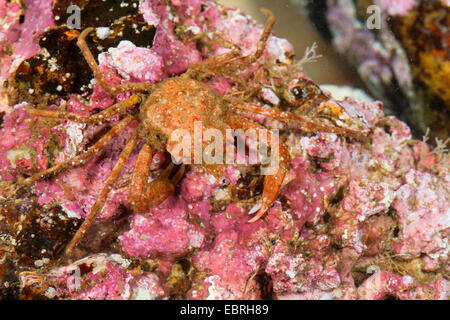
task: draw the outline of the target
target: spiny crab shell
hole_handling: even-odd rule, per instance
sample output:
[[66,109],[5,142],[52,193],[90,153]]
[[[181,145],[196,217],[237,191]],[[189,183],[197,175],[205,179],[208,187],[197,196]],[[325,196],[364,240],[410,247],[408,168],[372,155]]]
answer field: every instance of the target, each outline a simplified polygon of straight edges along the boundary
[[174,80],[170,79],[164,81],[156,91],[152,92],[151,96],[145,102],[141,110],[144,127],[147,128],[150,136],[152,131],[163,133],[149,139],[156,145],[169,142],[166,149],[170,152],[174,146],[180,142],[168,139],[173,136],[173,132],[179,129],[186,130],[194,138],[195,122],[201,123],[204,129],[213,128],[224,132],[228,127],[222,119],[227,112],[225,101],[218,94],[205,84],[194,80],[178,78]]

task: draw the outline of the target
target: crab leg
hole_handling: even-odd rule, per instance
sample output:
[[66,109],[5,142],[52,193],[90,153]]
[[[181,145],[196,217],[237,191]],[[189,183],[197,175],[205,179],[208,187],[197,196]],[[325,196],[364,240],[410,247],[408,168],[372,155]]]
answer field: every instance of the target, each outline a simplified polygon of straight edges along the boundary
[[271,33],[276,20],[271,11],[267,9],[261,9],[261,11],[268,16],[268,21],[257,45],[257,49],[255,53],[244,57],[238,57],[240,54],[240,49],[237,47],[226,53],[216,56],[210,58],[197,64],[189,69],[182,77],[192,79],[200,80],[212,75],[228,75],[245,68],[261,57],[264,52],[268,39]]
[[88,117],[81,116],[75,113],[54,111],[43,110],[31,108],[27,109],[27,111],[31,116],[35,116],[48,118],[61,119],[61,120],[65,119],[79,123],[88,124],[99,124],[117,114],[122,114],[126,113],[127,109],[136,104],[138,104],[143,100],[137,95],[132,95],[127,99],[123,101],[117,103],[100,112],[95,114]]
[[230,62],[235,60],[231,60],[239,56],[240,51],[233,49],[226,53],[209,58],[193,66],[182,75],[181,77],[189,79],[194,79],[201,80],[210,76],[215,75],[219,75],[223,73],[224,66],[229,67]]
[[112,95],[124,92],[129,92],[133,91],[137,92],[148,91],[153,91],[155,85],[145,82],[135,83],[131,83],[123,84],[112,86],[107,83],[101,71],[86,42],[86,36],[95,29],[90,26],[82,32],[78,38],[77,44],[89,66],[93,72],[94,77],[104,90],[108,93]]
[[108,195],[116,183],[121,174],[126,163],[130,155],[133,150],[139,139],[139,136],[137,130],[133,135],[127,143],[120,155],[118,160],[106,181],[104,186],[90,212],[79,229],[78,230],[67,247],[65,253],[69,257],[78,243],[83,237],[86,232],[95,220],[96,216],[100,213],[107,199]]
[[[278,168],[275,174],[266,176],[264,180],[263,193],[262,197],[258,205],[259,209],[255,217],[250,220],[249,223],[257,222],[270,208],[275,201],[284,179],[289,169],[290,163],[290,156],[288,150],[283,144],[279,144],[279,155]],[[258,137],[261,130],[271,133],[269,130],[251,120],[238,115],[229,114],[227,117],[227,123],[234,129],[241,129],[246,130],[253,129],[257,131]],[[270,136],[267,143],[269,147],[272,147],[272,137]]]
[[275,24],[276,20],[272,12],[267,9],[263,8],[259,10],[267,16],[268,16],[268,20],[260,38],[257,44],[257,48],[256,52],[247,56],[241,57],[236,59],[231,62],[237,64],[239,69],[243,69],[249,66],[258,60],[262,56],[267,45],[267,42],[272,32],[274,24]]
[[53,167],[41,172],[34,175],[28,178],[23,181],[23,185],[28,186],[32,184],[46,176],[54,175],[58,173],[67,169],[83,165],[85,161],[96,154],[101,150],[107,145],[123,130],[133,121],[135,117],[129,116],[122,120],[117,124],[97,142],[93,146],[89,147],[87,151],[77,156],[71,158]]
[[260,58],[263,54],[269,38],[273,29],[273,27],[276,22],[276,20],[273,14],[270,10],[261,7],[260,11],[265,14],[268,18],[265,28],[257,45],[257,51],[252,55],[248,56],[251,63],[256,60]]
[[234,111],[241,110],[258,114],[273,118],[284,122],[288,123],[292,121],[296,123],[300,124],[302,129],[309,132],[314,132],[319,131],[338,134],[346,135],[362,140],[363,138],[360,132],[350,129],[331,126],[322,125],[315,123],[308,119],[290,112],[286,112],[282,111],[272,108],[268,108],[264,107],[254,104],[248,104],[242,105],[234,102],[233,107]]

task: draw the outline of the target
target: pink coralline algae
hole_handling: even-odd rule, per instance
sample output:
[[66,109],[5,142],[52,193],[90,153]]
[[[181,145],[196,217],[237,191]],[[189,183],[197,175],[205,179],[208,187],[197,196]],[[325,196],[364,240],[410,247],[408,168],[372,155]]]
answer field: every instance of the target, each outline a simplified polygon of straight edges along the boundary
[[0,176],[3,181],[11,181],[19,172],[23,173],[30,172],[37,169],[42,170],[48,166],[48,158],[44,153],[45,145],[49,138],[51,131],[55,132],[57,128],[50,130],[43,127],[39,136],[34,138],[30,128],[33,124],[26,110],[26,104],[18,104],[3,118],[3,128],[0,129],[0,133],[2,137],[0,141],[0,164],[1,168]]
[[[42,293],[44,297],[52,299],[58,296],[61,298],[73,300],[145,300],[168,299],[168,289],[160,284],[160,280],[157,274],[149,272],[133,272],[127,269],[131,262],[118,255],[111,255],[109,256],[101,254],[88,257],[78,261],[70,265],[53,269],[44,275],[39,273],[23,272],[20,276],[20,280],[24,288],[35,285],[38,278],[37,285],[43,285],[39,289]],[[81,287],[85,288],[81,294],[78,292]]]
[[[53,24],[53,15],[51,9],[55,0],[24,0],[23,3],[26,8],[26,10],[20,6],[19,2],[14,1],[0,0],[0,21],[3,21],[0,25],[0,48],[1,56],[0,61],[1,65],[0,72],[0,82],[5,81],[10,73],[14,72],[17,67],[26,59],[31,57],[39,52],[40,48],[35,38],[42,34],[46,28]],[[23,14],[23,23],[19,22]]]
[[200,227],[186,221],[187,205],[182,199],[178,200],[171,197],[165,201],[167,208],[164,208],[164,204],[153,211],[151,216],[136,215],[132,219],[130,227],[130,231],[123,234],[120,238],[121,243],[125,251],[130,255],[143,258],[152,256],[153,257],[178,258],[186,255],[195,248],[200,248],[204,240],[205,236]]
[[406,300],[410,299],[415,300],[425,299],[432,300],[443,300],[447,299],[448,289],[448,284],[444,279],[440,279],[433,283],[428,285],[417,283],[411,276],[402,276],[387,272],[379,271],[366,280],[365,283],[358,288],[359,298],[367,300],[381,300],[385,298],[392,297]]
[[[400,299],[447,299],[450,180],[448,152],[441,146],[435,149],[423,142],[414,140],[408,126],[394,117],[385,115],[381,102],[363,102],[349,98],[338,102],[347,116],[361,123],[361,131],[368,137],[366,142],[330,133],[314,132],[303,134],[260,116],[254,117],[255,121],[280,129],[292,159],[290,169],[275,203],[260,222],[248,223],[251,212],[260,196],[262,181],[257,166],[227,166],[221,178],[191,164],[171,197],[147,213],[134,213],[128,203],[129,183],[139,147],[132,153],[97,222],[112,239],[105,247],[93,249],[88,235],[78,253],[86,257],[73,263],[31,259],[18,251],[16,260],[26,264],[27,271],[19,274],[21,296],[67,299],[166,299],[176,297],[192,299],[381,299],[393,297]],[[185,71],[194,64],[208,57],[225,52],[231,44],[240,47],[243,54],[253,53],[263,28],[238,9],[226,8],[207,0],[172,1],[170,7],[163,1],[147,0],[140,3],[140,9],[146,22],[157,27],[153,46],[139,47],[131,40],[124,40],[96,57],[109,85],[143,80],[154,84]],[[6,197],[8,188],[4,187],[71,157],[91,145],[121,118],[115,116],[111,122],[95,126],[29,117],[27,110],[31,102],[8,107],[2,119],[0,147],[0,197]],[[66,219],[83,219],[90,211],[123,148],[138,123],[134,123],[97,155],[82,165],[36,183],[29,192],[37,196],[36,207],[43,211],[58,208]],[[92,93],[85,99],[76,94],[57,99],[59,108],[86,116],[111,105],[115,99],[91,80]],[[272,36],[262,59],[266,67],[282,78],[291,62],[292,47],[287,41]],[[273,106],[287,104],[284,84],[266,82],[257,95]],[[16,230],[22,226],[19,220],[9,224],[0,219],[0,231],[8,230],[10,243],[0,239],[0,280],[4,262],[15,255],[4,256],[3,245],[13,252]],[[231,79],[212,77],[208,84],[221,94],[232,93],[236,85]],[[170,155],[160,151],[154,156],[151,170],[157,171],[170,161]],[[207,37],[201,41],[212,41],[209,46],[197,46],[195,41],[180,41],[179,29],[187,39]],[[293,84],[307,77],[297,72],[284,81]],[[13,15],[15,5],[2,3],[0,9]],[[49,13],[52,2],[41,2],[39,9]],[[248,86],[265,79],[249,77]],[[222,39],[209,40],[213,31],[219,33]],[[116,97],[120,102],[130,95],[126,93]],[[1,215],[10,218],[1,205]],[[43,33],[44,26],[35,29]],[[48,110],[57,110],[53,104]]]
[[[54,178],[37,182],[35,186],[36,193],[40,195],[39,200],[40,204],[45,204],[60,198],[63,202],[62,207],[71,216],[85,216],[94,203],[105,181],[109,175],[114,165],[114,159],[118,159],[121,149],[125,144],[127,138],[131,135],[131,131],[125,132],[124,136],[116,138],[115,142],[105,152],[109,153],[106,160],[102,154],[85,163],[84,167],[75,168],[60,175],[58,179]],[[124,190],[120,188],[111,194],[100,217],[101,218],[110,218],[116,214],[121,205],[126,205],[128,193]],[[82,131],[79,127],[72,130],[72,125],[68,124],[65,128],[67,143],[71,143],[75,139],[79,139]],[[70,157],[73,153],[69,152],[68,148],[64,148],[63,152],[57,160],[59,163]],[[134,164],[131,159],[124,170],[131,172]],[[135,161],[137,154],[134,154]],[[119,181],[119,185],[123,182]]]
[[380,0],[382,1],[377,1],[378,4],[391,15],[395,16],[396,15],[400,15],[404,16],[405,15],[417,4],[416,0]]
[[348,195],[344,198],[336,212],[336,218],[333,227],[332,234],[341,245],[354,248],[358,252],[362,252],[365,247],[361,241],[361,231],[360,233],[361,223],[371,216],[380,213],[386,213],[390,206],[394,198],[395,194],[386,184],[381,184],[377,182],[365,180],[355,181],[350,181],[349,191]]
[[323,235],[314,239],[313,248],[314,252],[303,253],[295,252],[290,248],[286,242],[278,242],[274,248],[265,270],[272,278],[274,287],[274,291],[279,299],[306,299],[310,300],[315,299],[337,299],[342,298],[341,283],[341,279],[338,271],[336,267],[337,261],[337,257],[331,253],[330,247],[330,240],[327,236]]
[[[394,245],[394,251],[398,253],[416,257],[422,254],[426,255],[434,260],[441,260],[444,264],[448,260],[449,246],[448,240],[450,224],[450,198],[448,197],[448,182],[439,177],[434,176],[428,173],[412,170],[405,175],[406,184],[401,187],[397,190],[397,196],[393,206],[397,212],[401,229],[400,237],[401,243]],[[447,195],[446,197],[440,197],[440,195]]]
[[163,58],[152,49],[141,48],[137,47],[132,43],[128,41],[121,41],[117,48],[111,48],[107,54],[103,54],[99,56],[100,66],[105,65],[117,71],[117,72],[124,80],[132,82],[138,82],[145,81],[154,83],[162,80],[164,67],[163,62],[164,62]]
[[206,274],[202,279],[193,284],[193,288],[189,292],[189,299],[262,299],[262,291],[261,284],[257,280],[262,266],[265,262],[267,252],[265,246],[260,241],[267,231],[259,222],[251,225],[245,223],[248,218],[246,213],[236,205],[230,205],[225,212],[220,213],[211,218],[211,222],[218,234],[212,245],[195,254],[193,258],[193,264],[198,271]]

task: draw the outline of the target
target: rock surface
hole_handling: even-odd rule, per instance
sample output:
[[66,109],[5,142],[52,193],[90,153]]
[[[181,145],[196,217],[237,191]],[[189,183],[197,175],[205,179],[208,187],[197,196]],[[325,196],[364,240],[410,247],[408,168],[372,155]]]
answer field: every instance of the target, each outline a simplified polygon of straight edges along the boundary
[[[97,85],[65,70],[69,66],[57,63],[55,71],[42,59],[43,49],[34,51],[35,56],[26,56],[18,46],[13,57],[25,60],[16,72],[8,70],[19,86],[7,94],[24,101],[10,106],[4,104],[0,133],[0,297],[5,298],[93,299],[167,299],[174,298],[207,299],[382,299],[394,296],[400,299],[448,299],[448,239],[450,227],[450,159],[443,146],[435,149],[420,141],[412,140],[410,128],[394,117],[385,116],[381,102],[363,102],[348,98],[339,102],[347,116],[361,123],[368,138],[366,142],[328,133],[295,130],[260,116],[254,118],[268,127],[280,128],[292,158],[290,171],[274,205],[259,222],[248,224],[249,212],[261,194],[262,180],[256,167],[230,167],[221,181],[199,168],[191,165],[172,197],[148,213],[135,214],[128,203],[126,188],[139,148],[132,154],[116,187],[111,193],[98,221],[89,231],[75,254],[81,260],[71,263],[60,259],[60,253],[81,221],[89,212],[132,130],[126,131],[100,153],[82,166],[41,181],[9,198],[9,190],[24,177],[64,160],[92,144],[119,119],[97,126],[78,125],[68,121],[52,121],[29,117],[27,105],[48,105],[51,110],[62,104],[71,112],[88,115],[110,106],[115,100]],[[110,21],[114,26],[107,39],[92,37],[89,44],[96,47],[101,69],[110,84],[140,81],[157,82],[185,71],[196,62],[225,51],[227,43],[239,46],[244,54],[253,53],[262,30],[252,19],[237,9],[224,7],[207,0],[172,1],[169,7],[164,1],[146,0],[128,11]],[[260,64],[233,79],[211,77],[207,83],[221,94],[233,94],[243,89],[239,77],[247,77],[246,88],[271,88],[257,91],[247,99],[295,111],[291,97],[309,97],[310,80],[299,70],[288,73],[293,53],[289,42],[272,36]],[[39,27],[41,47],[49,35],[60,35],[60,46],[53,51],[62,60],[78,52],[66,51],[78,30],[65,31],[61,16],[49,30]],[[58,76],[69,73],[62,91],[53,90],[51,79],[33,78],[38,59],[45,70]],[[2,1],[0,11],[8,12],[12,28],[26,29],[11,12],[22,9]],[[27,6],[26,15],[34,16],[51,8],[52,2],[40,2],[39,7]],[[159,170],[171,157],[160,152],[153,160],[152,169]],[[140,21],[138,28],[124,39],[116,30],[130,30],[127,21]],[[57,1],[52,12],[64,12],[65,1]],[[140,33],[146,30],[154,35],[144,44]],[[212,32],[219,34],[222,40],[201,37]],[[30,68],[29,82],[22,72],[27,63]],[[257,70],[265,70],[273,78],[259,77]],[[116,98],[123,101],[129,94],[121,94]],[[326,101],[310,107],[321,109]],[[199,36],[199,41],[181,41]],[[13,45],[19,38],[8,38]]]

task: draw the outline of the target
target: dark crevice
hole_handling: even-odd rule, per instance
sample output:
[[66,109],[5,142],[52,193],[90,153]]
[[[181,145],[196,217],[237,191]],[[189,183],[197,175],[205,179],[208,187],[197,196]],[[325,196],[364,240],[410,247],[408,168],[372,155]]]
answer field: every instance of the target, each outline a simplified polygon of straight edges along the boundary
[[329,205],[331,206],[335,206],[339,204],[344,198],[344,194],[345,186],[340,185],[337,191],[331,199],[330,198]]
[[259,285],[261,289],[261,299],[266,300],[271,300],[275,299],[275,294],[273,290],[273,284],[272,279],[267,273],[262,270],[255,276],[255,280]]

